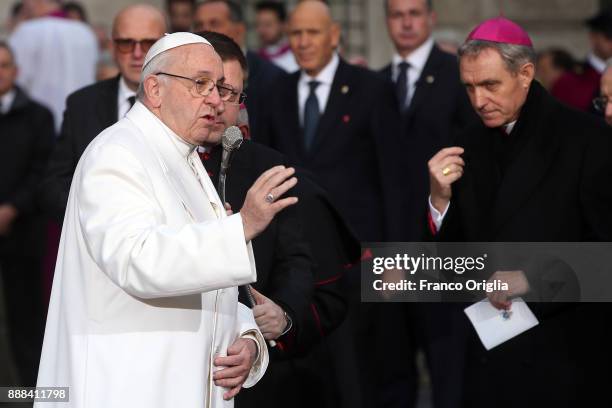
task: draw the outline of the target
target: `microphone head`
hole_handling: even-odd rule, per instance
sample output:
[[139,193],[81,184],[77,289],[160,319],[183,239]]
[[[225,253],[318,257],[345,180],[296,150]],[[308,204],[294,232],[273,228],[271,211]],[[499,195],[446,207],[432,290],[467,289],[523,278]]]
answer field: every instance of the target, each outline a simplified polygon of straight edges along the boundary
[[227,151],[232,151],[239,148],[243,140],[243,136],[241,130],[236,126],[229,126],[224,132],[222,136],[222,141],[223,149]]

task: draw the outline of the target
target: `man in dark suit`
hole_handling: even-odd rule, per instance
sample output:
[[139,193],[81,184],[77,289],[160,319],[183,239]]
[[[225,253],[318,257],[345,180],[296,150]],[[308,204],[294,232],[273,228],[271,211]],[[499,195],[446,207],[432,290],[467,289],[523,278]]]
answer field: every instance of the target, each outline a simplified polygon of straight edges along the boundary
[[[278,346],[270,350],[271,362],[266,379],[255,388],[241,391],[236,400],[237,407],[257,407],[263,405],[274,407],[285,407],[289,399],[294,406],[311,406],[316,401],[317,406],[339,406],[334,398],[336,391],[330,384],[336,384],[331,366],[338,358],[335,347],[331,353],[327,347],[319,347],[343,320],[346,312],[346,302],[340,286],[345,265],[359,256],[359,246],[321,189],[311,182],[305,172],[298,172],[298,184],[292,191],[300,200],[296,206],[285,210],[276,217],[265,231],[253,241],[258,273],[254,294],[258,304],[253,310],[257,323],[267,340],[276,340]],[[247,67],[245,58],[237,44],[221,33],[200,33],[211,43],[223,61],[226,86],[233,87],[236,96],[227,103],[212,133],[205,152],[201,153],[202,160],[214,183],[218,184],[222,149],[220,144],[222,132],[229,126],[249,124],[238,122],[243,83]],[[225,189],[227,200],[232,208],[240,208],[251,184],[262,173],[271,167],[285,163],[281,154],[262,145],[245,140],[239,149],[233,152]],[[341,347],[351,350],[350,345],[344,340]],[[284,312],[290,315],[291,323],[287,322]],[[311,294],[313,274],[315,282],[314,290]],[[312,387],[320,389],[317,393],[311,393]],[[241,298],[241,302],[247,303],[247,299]]]
[[35,189],[43,173],[45,163],[54,139],[54,129],[53,116],[49,110],[28,98],[22,90],[15,86],[17,68],[11,51],[6,43],[0,42],[0,136],[0,209],[0,271],[4,289],[11,347],[21,381],[13,385],[31,386],[35,384],[44,327],[44,310],[42,305],[41,262],[44,243],[44,224],[35,204]]
[[217,32],[226,35],[236,42],[245,53],[249,69],[249,75],[245,91],[249,96],[245,103],[248,109],[251,133],[257,133],[262,119],[262,108],[266,104],[268,93],[276,84],[278,80],[286,75],[284,71],[270,62],[263,59],[255,52],[246,49],[245,37],[246,33],[246,26],[242,9],[238,3],[232,0],[205,0],[197,5],[194,20],[194,32],[207,31]]
[[379,241],[391,238],[398,222],[398,184],[394,181],[398,175],[399,163],[396,157],[399,119],[391,86],[377,74],[362,68],[349,65],[339,57],[336,51],[340,36],[340,28],[331,18],[328,7],[322,2],[307,1],[299,4],[291,15],[289,23],[289,38],[292,49],[301,70],[283,79],[273,88],[266,106],[265,125],[260,133],[254,132],[253,139],[276,149],[286,155],[291,162],[312,171],[321,185],[329,192],[334,203],[346,219],[361,241]]
[[411,196],[409,204],[414,207],[410,212],[407,228],[412,227],[413,236],[408,237],[415,240],[423,229],[419,225],[427,208],[427,198],[429,191],[429,180],[427,170],[427,161],[443,147],[450,146],[454,139],[469,123],[477,120],[470,106],[465,90],[461,85],[456,57],[443,51],[435,44],[432,33],[436,20],[436,14],[433,9],[432,0],[385,0],[386,21],[388,32],[396,50],[391,63],[381,70],[382,75],[394,83],[403,122],[403,141],[405,145],[402,153],[409,168],[404,174],[409,180]]
[[[441,148],[452,145],[458,134],[469,124],[477,120],[460,80],[456,56],[444,52],[435,44],[432,34],[437,19],[432,0],[384,0],[387,30],[395,48],[391,63],[380,71],[385,78],[393,82],[402,118],[402,154],[408,168],[404,175],[406,182],[410,187],[410,197],[406,201],[406,228],[410,231],[406,240],[419,240],[423,230],[429,192],[428,160]],[[453,406],[452,396],[457,387],[456,376],[452,369],[453,355],[446,346],[441,322],[448,318],[448,306],[437,304],[420,304],[405,304],[395,314],[406,313],[407,334],[412,340],[405,343],[415,345],[415,350],[403,354],[406,367],[415,366],[417,349],[422,349],[425,353],[431,380],[433,402],[436,407]],[[399,407],[403,398],[414,400],[418,382],[416,367],[406,371],[404,382],[399,381],[399,374],[389,386],[398,390],[395,400]],[[402,330],[395,325],[395,336],[402,336]]]
[[123,117],[134,103],[143,61],[147,51],[166,31],[165,17],[161,11],[150,5],[138,4],[127,7],[118,13],[114,20],[112,32],[113,40],[113,55],[120,71],[120,76],[109,80],[102,81],[77,91],[68,97],[60,135],[49,161],[45,178],[41,186],[41,205],[45,212],[58,221],[63,219],[72,177],[78,161],[85,149],[97,134]]
[[[549,242],[610,241],[612,237],[612,196],[607,186],[612,176],[609,164],[612,158],[612,134],[601,120],[566,107],[554,100],[534,78],[535,53],[527,33],[511,21],[500,17],[485,22],[475,29],[459,51],[461,76],[473,106],[483,122],[468,129],[458,146],[441,150],[429,163],[431,181],[430,228],[440,241],[499,242],[538,241]],[[485,350],[461,310],[457,309],[456,317],[463,325],[463,330],[454,332],[465,340],[465,373],[463,393],[456,406],[479,407],[553,406],[558,407],[586,406],[595,401],[602,405],[611,405],[602,374],[610,362],[609,343],[609,307],[605,305],[529,303],[539,321],[538,325],[489,351]],[[512,308],[512,298],[533,292],[537,286],[534,275],[515,270],[504,279],[510,287],[489,299],[498,310]]]
[[[265,122],[260,132],[254,131],[254,141],[268,145],[285,154],[291,163],[309,170],[315,175],[317,182],[328,192],[332,202],[345,219],[360,241],[402,240],[406,235],[406,227],[401,213],[403,192],[398,191],[407,187],[397,179],[404,172],[400,165],[399,113],[391,84],[376,73],[363,68],[349,65],[338,56],[337,49],[340,37],[340,27],[332,20],[329,8],[324,2],[308,1],[299,3],[290,16],[288,34],[290,45],[301,70],[281,80],[271,91],[266,106]],[[375,304],[362,304],[359,297],[360,273],[348,274],[349,306],[348,320],[359,357],[354,364],[360,383],[354,389],[357,396],[356,406],[379,406],[377,383],[384,377],[394,377],[393,372],[380,353],[372,353],[384,336],[377,334],[381,326],[381,320],[387,313]],[[397,337],[387,336],[384,345],[393,348],[400,343]]]

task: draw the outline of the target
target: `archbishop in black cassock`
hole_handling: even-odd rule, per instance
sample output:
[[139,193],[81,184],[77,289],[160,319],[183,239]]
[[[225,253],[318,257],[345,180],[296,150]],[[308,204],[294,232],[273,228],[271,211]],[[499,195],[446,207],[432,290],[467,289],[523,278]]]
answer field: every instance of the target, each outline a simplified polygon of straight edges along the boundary
[[[438,240],[476,242],[567,242],[612,240],[612,190],[608,187],[612,176],[612,131],[598,119],[568,108],[554,100],[530,74],[534,64],[527,61],[511,80],[528,89],[524,102],[516,106],[517,116],[495,127],[495,94],[508,83],[497,83],[493,64],[475,70],[473,62],[493,52],[501,58],[501,50],[513,50],[498,41],[471,40],[460,51],[462,77],[473,105],[484,122],[468,129],[457,143],[463,148],[462,161],[457,159],[460,150],[441,152],[430,161],[430,175],[432,179],[432,204],[439,212],[440,181],[451,180],[450,205],[440,224],[433,207],[430,211],[430,225]],[[463,387],[456,406],[475,407],[567,407],[586,406],[590,400],[609,407],[611,397],[605,390],[603,371],[610,365],[609,304],[529,303],[541,324],[489,351],[485,350],[462,310],[465,305],[455,307],[455,320],[463,323],[454,334],[454,345],[461,354],[454,363],[464,365],[464,378],[459,380]],[[503,69],[510,73],[507,63]]]

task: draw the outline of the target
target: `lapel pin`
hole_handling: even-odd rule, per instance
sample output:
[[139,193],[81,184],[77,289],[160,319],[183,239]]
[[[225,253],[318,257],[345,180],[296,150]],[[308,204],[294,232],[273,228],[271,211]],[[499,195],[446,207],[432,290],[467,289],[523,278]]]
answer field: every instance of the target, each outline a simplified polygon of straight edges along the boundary
[[343,115],[342,119],[344,123],[349,123],[350,121],[350,115]]
[[429,84],[433,84],[435,80],[434,76],[430,75],[426,77],[426,82]]
[[349,91],[349,86],[347,85],[343,85],[341,89],[341,93],[343,94],[347,94]]

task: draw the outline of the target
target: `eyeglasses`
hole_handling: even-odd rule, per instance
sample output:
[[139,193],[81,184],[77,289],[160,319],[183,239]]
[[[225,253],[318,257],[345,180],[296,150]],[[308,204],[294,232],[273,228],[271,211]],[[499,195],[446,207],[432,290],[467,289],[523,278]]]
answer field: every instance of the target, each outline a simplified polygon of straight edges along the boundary
[[231,103],[229,104],[239,105],[243,104],[246,99],[247,95],[245,92],[237,92],[234,88],[229,85],[224,85],[227,87],[231,89],[231,96],[226,102]]
[[610,99],[606,96],[599,96],[601,97],[594,98],[592,102],[593,102],[593,105],[597,111],[601,112],[605,112]]
[[146,53],[153,45],[158,39],[147,39],[137,40],[125,38],[117,38],[113,40],[116,47],[119,52],[124,53],[130,53],[134,51],[136,44],[139,44],[141,49],[143,53]]
[[194,83],[196,92],[201,96],[206,97],[210,95],[215,87],[217,88],[221,100],[225,102],[236,103],[242,103],[246,97],[246,93],[237,93],[232,87],[220,83],[216,83],[211,79],[205,77],[194,79],[187,77],[164,72],[160,72],[155,75],[165,75],[176,78],[188,80]]

